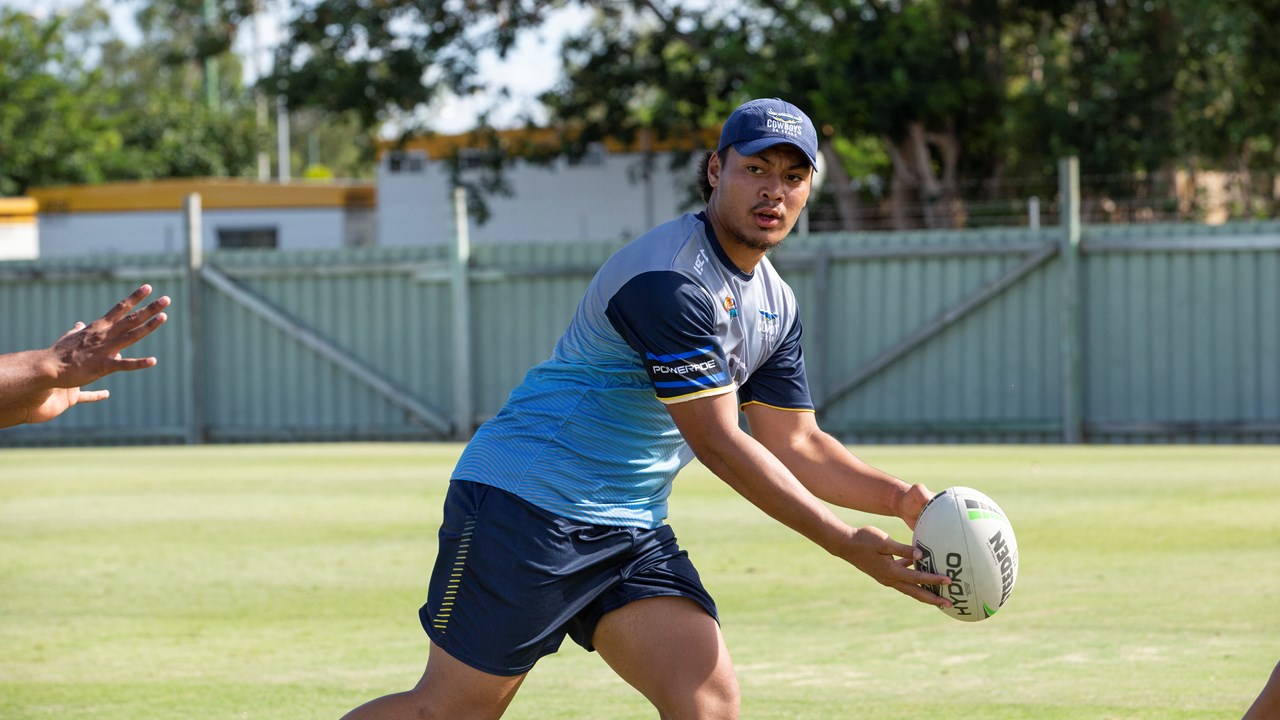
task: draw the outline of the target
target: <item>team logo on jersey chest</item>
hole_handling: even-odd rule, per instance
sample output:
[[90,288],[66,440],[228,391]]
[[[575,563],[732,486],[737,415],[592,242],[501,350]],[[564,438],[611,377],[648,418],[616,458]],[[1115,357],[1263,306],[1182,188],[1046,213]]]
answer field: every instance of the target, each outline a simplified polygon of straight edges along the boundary
[[771,337],[777,334],[779,322],[779,314],[763,309],[759,309],[760,320],[759,321],[759,327],[761,334]]
[[725,296],[723,303],[724,308],[728,313],[730,318],[735,318],[738,316],[738,312],[736,302],[732,296]]

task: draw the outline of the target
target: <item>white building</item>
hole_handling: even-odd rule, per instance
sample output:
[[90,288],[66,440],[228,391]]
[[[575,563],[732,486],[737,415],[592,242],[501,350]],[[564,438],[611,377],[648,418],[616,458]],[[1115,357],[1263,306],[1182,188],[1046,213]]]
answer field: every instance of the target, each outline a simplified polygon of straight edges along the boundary
[[[689,160],[673,170],[671,166],[672,151],[680,149],[673,143],[653,144],[648,153],[613,142],[593,144],[588,153],[578,161],[559,157],[545,164],[515,158],[502,170],[512,195],[489,194],[485,199],[491,217],[484,223],[469,224],[471,242],[574,240],[628,240],[695,206],[695,166],[702,153],[713,146],[715,137],[693,139],[684,147]],[[450,158],[458,151],[462,181],[477,182],[482,172],[483,152],[467,146],[467,135],[422,138],[381,154],[377,172],[378,203],[376,207],[379,245],[447,244],[453,232],[453,206]],[[545,148],[554,148],[556,140],[550,132],[504,131],[498,135],[507,144],[541,142]]]
[[28,196],[18,198],[0,198],[0,260],[33,259],[38,257],[39,249],[38,243],[37,202]]
[[[38,257],[49,257],[182,251],[186,242],[184,199],[193,192],[201,195],[203,248],[209,250],[232,248],[315,249],[370,245],[444,245],[453,237],[455,219],[451,157],[458,153],[463,183],[479,183],[484,157],[466,135],[425,137],[381,154],[375,183],[268,183],[231,179],[185,179],[34,188],[28,193],[38,204]],[[673,142],[624,145],[615,142],[597,143],[580,159],[555,158],[544,164],[515,158],[502,169],[511,195],[490,194],[485,198],[490,216],[485,223],[469,222],[471,242],[628,240],[696,206],[695,169],[701,154],[715,143],[715,135]],[[552,131],[499,131],[503,147],[540,147],[547,156],[555,156],[559,140]],[[36,257],[36,239],[9,242],[11,257]],[[688,158],[674,169],[671,158]]]
[[231,179],[177,179],[171,180],[34,188],[28,192],[39,204],[39,256],[44,257],[181,251],[186,246],[184,200],[191,193],[200,194],[202,210],[202,247],[207,250],[230,248],[318,249],[367,245],[374,242],[376,193],[372,184],[264,183]]

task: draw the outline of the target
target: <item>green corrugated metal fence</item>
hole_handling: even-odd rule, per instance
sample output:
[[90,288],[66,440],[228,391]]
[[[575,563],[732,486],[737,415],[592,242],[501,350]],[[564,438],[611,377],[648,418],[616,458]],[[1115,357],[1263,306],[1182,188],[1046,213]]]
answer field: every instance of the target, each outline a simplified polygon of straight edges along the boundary
[[797,292],[806,319],[805,344],[814,395],[819,400],[822,426],[852,440],[911,441],[1057,441],[1062,438],[1059,280],[1053,261],[1057,254],[1057,238],[1048,230],[990,230],[961,233],[878,234],[816,237],[787,250],[803,257],[801,263],[780,252],[776,259]]
[[[773,256],[795,289],[804,315],[806,360],[823,427],[852,442],[1058,442],[1075,437],[1094,442],[1277,442],[1280,433],[1280,221],[1216,226],[1081,227],[1077,272],[1064,272],[1071,247],[1060,228],[794,237]],[[0,350],[46,346],[77,320],[90,321],[144,280],[175,299],[169,324],[130,352],[160,357],[156,369],[108,377],[97,385],[112,390],[111,400],[74,409],[52,423],[0,430],[0,445],[100,443],[458,438],[496,411],[529,366],[547,357],[595,269],[620,243],[481,245],[471,249],[465,286],[471,315],[466,328],[454,327],[451,297],[457,277],[447,248],[372,248],[296,253],[220,252],[204,255],[196,324],[184,303],[192,288],[183,256],[165,255],[0,263]],[[456,374],[458,357],[470,357],[469,373]]]
[[1215,226],[1150,226],[1089,228],[1083,242],[1087,260],[1083,281],[1085,369],[1086,431],[1096,441],[1126,441],[1151,438],[1169,442],[1200,441],[1275,442],[1280,436],[1280,223],[1272,222]]

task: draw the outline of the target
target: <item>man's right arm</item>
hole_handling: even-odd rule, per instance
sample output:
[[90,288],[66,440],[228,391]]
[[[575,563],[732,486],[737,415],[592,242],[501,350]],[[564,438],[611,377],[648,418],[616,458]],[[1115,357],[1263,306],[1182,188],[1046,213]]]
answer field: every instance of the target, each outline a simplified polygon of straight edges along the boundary
[[806,489],[794,475],[762,445],[739,427],[736,395],[731,392],[665,405],[677,426],[701,462],[736,491],[767,514],[809,539],[832,554],[847,561],[880,583],[927,604],[943,606],[947,601],[919,586],[950,583],[946,577],[917,571],[912,568],[915,550],[912,546],[896,542],[879,528],[869,527],[855,529],[842,521],[820,500]]

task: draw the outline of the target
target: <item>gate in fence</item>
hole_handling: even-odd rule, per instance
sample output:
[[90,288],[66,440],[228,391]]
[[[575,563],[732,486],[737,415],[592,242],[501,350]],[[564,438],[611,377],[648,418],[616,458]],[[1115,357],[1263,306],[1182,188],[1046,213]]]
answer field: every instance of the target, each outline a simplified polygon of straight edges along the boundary
[[[851,442],[1277,442],[1280,431],[1280,222],[1191,225],[1080,226],[1075,162],[1061,167],[1062,217],[1058,227],[904,233],[814,234],[790,239],[772,258],[794,288],[804,316],[806,361],[822,427]],[[143,281],[174,297],[170,323],[134,349],[161,359],[153,370],[105,378],[111,400],[75,409],[51,423],[0,431],[0,445],[369,440],[461,440],[497,410],[528,367],[548,356],[593,272],[620,242],[470,245],[459,194],[452,247],[371,248],[301,252],[203,251],[193,242],[186,254],[0,262],[0,350],[46,346],[77,320],[90,320]],[[187,205],[189,237],[200,238],[198,196]]]

